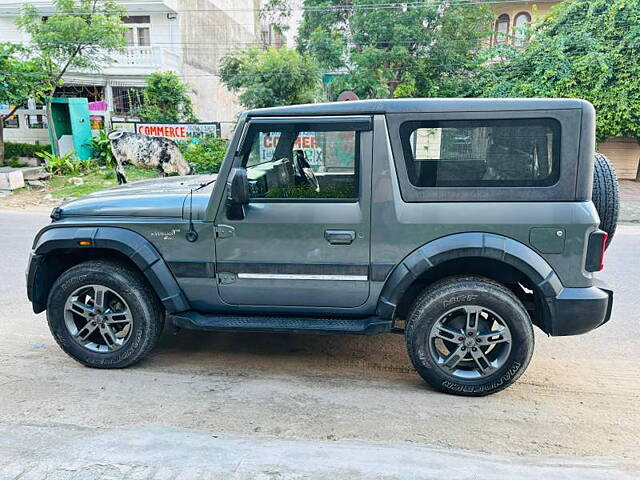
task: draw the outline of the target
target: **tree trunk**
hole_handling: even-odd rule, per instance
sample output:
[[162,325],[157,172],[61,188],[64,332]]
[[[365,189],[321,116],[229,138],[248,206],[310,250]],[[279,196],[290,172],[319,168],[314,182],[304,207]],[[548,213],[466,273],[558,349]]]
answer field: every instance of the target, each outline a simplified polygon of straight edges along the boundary
[[4,162],[5,158],[4,133],[4,123],[5,117],[1,115],[0,116],[0,163]]

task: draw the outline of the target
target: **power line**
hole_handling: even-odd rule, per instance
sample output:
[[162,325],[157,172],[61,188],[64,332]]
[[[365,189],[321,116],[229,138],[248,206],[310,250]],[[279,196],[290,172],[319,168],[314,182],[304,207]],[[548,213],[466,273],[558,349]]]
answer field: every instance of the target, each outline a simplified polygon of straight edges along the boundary
[[[392,2],[365,4],[308,6],[300,5],[293,5],[288,8],[293,11],[317,11],[324,12],[328,10],[340,10],[391,8],[397,8],[402,9],[416,7],[443,7],[447,8],[458,7],[480,7],[484,5],[495,5],[517,3],[558,3],[554,0],[479,0],[452,0],[436,4],[427,1],[417,2]],[[165,10],[130,10],[124,12],[130,16],[149,14],[184,13],[217,12],[259,12],[265,10],[261,8],[212,8],[210,9],[187,9]],[[100,15],[121,15],[122,12],[114,10],[103,10],[96,13]],[[89,16],[89,13],[77,12],[64,12],[65,15]],[[2,13],[2,9],[0,6],[0,16],[14,16],[17,14],[11,13]]]

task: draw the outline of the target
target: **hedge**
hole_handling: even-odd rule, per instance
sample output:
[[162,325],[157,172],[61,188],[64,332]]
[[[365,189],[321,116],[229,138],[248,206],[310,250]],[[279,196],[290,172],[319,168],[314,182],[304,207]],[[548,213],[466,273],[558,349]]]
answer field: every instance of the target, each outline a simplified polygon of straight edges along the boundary
[[51,147],[47,144],[42,144],[38,145],[27,143],[23,143],[5,142],[4,146],[5,148],[5,158],[9,159],[21,157],[36,157],[36,152],[51,152]]

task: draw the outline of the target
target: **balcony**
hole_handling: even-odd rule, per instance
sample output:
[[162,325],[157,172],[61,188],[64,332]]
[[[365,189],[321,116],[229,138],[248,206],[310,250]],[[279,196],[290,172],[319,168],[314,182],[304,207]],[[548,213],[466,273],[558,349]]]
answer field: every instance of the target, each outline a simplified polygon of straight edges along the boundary
[[132,46],[126,48],[124,52],[113,55],[114,63],[120,66],[155,67],[161,67],[161,53],[160,48],[149,46]]
[[181,70],[181,57],[179,53],[167,48],[156,46],[131,46],[126,48],[120,53],[116,53],[110,55],[113,60],[111,64],[102,68],[100,73],[107,75],[140,75],[144,76],[157,71],[163,71],[172,70],[179,74]]

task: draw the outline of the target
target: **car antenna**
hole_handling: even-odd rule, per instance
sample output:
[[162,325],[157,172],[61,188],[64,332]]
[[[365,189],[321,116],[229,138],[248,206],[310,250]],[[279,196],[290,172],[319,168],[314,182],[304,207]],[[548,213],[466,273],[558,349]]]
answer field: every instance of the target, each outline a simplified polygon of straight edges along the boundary
[[195,242],[198,238],[198,234],[194,227],[193,220],[193,189],[190,189],[190,194],[189,217],[189,228],[186,234],[187,241],[191,242]]

